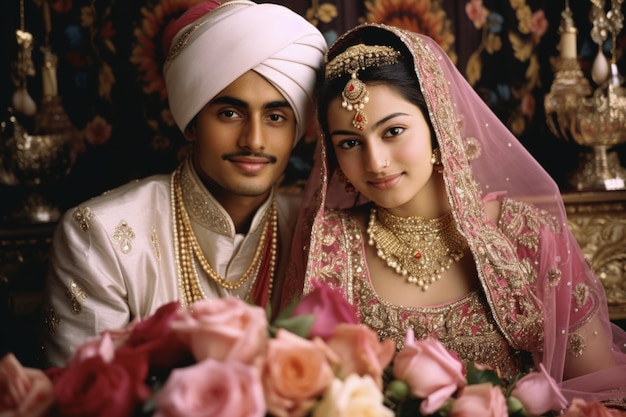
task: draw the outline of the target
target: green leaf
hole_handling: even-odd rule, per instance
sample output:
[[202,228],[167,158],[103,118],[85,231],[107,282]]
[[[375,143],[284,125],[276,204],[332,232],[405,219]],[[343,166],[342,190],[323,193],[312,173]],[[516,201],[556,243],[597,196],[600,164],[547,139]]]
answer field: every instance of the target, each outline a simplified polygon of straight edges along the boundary
[[287,330],[303,338],[307,338],[317,316],[310,314],[312,315],[302,315],[294,317],[287,317],[283,318],[279,317],[270,325],[270,333],[273,337],[280,328]]
[[467,363],[467,380],[468,384],[476,384],[489,382],[496,386],[503,386],[502,382],[495,370],[487,369],[483,370],[477,369],[474,363]]

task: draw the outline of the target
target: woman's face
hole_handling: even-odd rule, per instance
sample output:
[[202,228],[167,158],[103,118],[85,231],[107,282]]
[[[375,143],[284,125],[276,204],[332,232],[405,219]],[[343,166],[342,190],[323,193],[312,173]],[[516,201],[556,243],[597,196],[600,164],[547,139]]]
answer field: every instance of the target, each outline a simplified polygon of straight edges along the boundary
[[350,183],[362,194],[380,206],[388,209],[395,214],[404,216],[417,215],[424,200],[433,197],[435,182],[431,180],[433,174],[431,136],[429,126],[420,108],[405,99],[392,88],[383,84],[367,85],[370,99],[363,110],[369,120],[362,132],[352,125],[355,113],[342,108],[340,95],[329,103],[327,115],[330,135],[339,166]]

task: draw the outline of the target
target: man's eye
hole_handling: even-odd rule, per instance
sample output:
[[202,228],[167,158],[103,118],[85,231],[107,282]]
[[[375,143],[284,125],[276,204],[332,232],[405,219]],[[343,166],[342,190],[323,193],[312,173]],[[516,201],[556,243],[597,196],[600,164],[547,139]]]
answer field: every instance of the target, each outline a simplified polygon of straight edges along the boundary
[[285,117],[279,114],[273,114],[269,116],[269,119],[273,122],[279,122],[285,120]]

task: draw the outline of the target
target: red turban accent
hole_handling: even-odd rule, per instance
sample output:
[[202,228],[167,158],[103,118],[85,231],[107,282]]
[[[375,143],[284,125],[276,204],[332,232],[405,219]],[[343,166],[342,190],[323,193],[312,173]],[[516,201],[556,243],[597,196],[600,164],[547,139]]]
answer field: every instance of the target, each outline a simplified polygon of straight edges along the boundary
[[194,6],[186,11],[178,18],[169,22],[164,31],[162,41],[162,46],[164,55],[167,56],[174,36],[184,27],[194,22],[198,19],[214,9],[220,5],[220,0],[208,0]]

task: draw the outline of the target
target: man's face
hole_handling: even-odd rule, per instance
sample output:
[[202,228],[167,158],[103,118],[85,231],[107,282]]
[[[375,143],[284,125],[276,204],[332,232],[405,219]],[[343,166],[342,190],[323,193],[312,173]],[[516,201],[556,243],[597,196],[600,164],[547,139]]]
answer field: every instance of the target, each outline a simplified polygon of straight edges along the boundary
[[241,201],[241,197],[252,197],[264,200],[272,187],[284,172],[290,155],[296,132],[296,120],[294,112],[280,92],[264,78],[253,71],[248,71],[215,96],[198,114],[195,126],[186,132],[186,137],[194,143],[194,165],[199,175],[209,190],[222,205],[234,201]]

